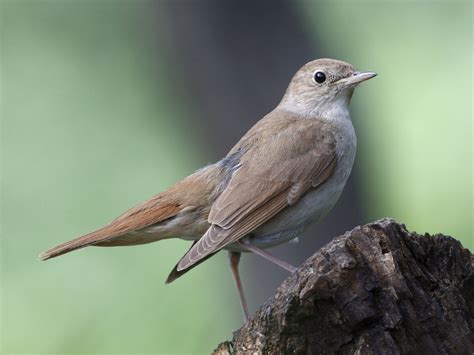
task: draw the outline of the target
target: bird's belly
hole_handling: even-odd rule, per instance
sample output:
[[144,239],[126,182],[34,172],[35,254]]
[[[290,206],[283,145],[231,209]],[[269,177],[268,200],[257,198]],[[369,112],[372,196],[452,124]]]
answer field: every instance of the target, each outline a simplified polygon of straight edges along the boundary
[[[344,183],[333,183],[329,182],[322,187],[309,192],[299,201],[294,205],[289,207],[280,213],[256,230],[252,235],[255,243],[259,243],[260,238],[264,242],[268,235],[281,234],[281,243],[285,242],[295,237],[304,230],[304,228],[313,223],[317,222],[330,211],[337,201],[344,187]],[[292,235],[292,231],[299,231],[297,235]],[[287,231],[287,233],[281,233]]]
[[[260,248],[269,248],[292,240],[299,236],[307,226],[318,221],[327,214],[335,204],[341,194],[350,171],[346,172],[336,170],[335,174],[326,183],[319,187],[311,190],[292,206],[288,206],[284,210],[252,232],[249,237],[252,244]],[[181,233],[173,233],[174,226],[180,226],[183,218],[187,221],[190,217],[187,213],[164,224],[148,227],[144,230],[140,230],[139,233],[145,235],[147,240],[140,243],[148,243],[153,241],[177,236],[181,239],[188,240],[198,240],[204,234],[208,227],[207,220],[200,218],[202,222],[199,228],[182,233],[182,228],[180,229]],[[225,247],[224,249],[235,251],[247,251],[235,242]],[[193,216],[193,222],[195,222],[195,216]]]
[[[307,226],[318,221],[327,214],[337,201],[344,187],[346,179],[341,180],[336,178],[329,181],[324,185],[307,193],[305,196],[294,205],[287,208],[268,221],[251,233],[250,238],[251,243],[260,248],[268,248],[291,241],[300,235]],[[246,251],[240,245],[234,243],[224,249],[235,251]]]

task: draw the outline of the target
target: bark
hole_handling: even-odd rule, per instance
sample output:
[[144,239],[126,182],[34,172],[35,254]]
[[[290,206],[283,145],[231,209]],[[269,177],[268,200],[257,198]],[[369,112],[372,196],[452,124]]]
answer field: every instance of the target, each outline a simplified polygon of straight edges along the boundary
[[335,239],[312,256],[292,275],[285,280],[270,300],[258,310],[250,321],[234,333],[232,341],[221,343],[214,354],[442,354],[474,354],[474,260],[473,255],[452,237],[441,235],[420,235],[406,230],[405,226],[390,219],[384,219],[370,224],[358,227]]

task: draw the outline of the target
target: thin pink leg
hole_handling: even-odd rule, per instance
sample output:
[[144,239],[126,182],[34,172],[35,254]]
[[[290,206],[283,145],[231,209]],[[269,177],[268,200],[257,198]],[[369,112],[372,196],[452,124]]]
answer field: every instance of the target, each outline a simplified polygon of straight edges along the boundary
[[243,289],[241,281],[238,267],[240,259],[241,253],[239,252],[235,252],[229,251],[229,257],[230,265],[233,276],[239,295],[240,301],[242,308],[245,322],[249,321],[249,315],[247,303]]
[[279,259],[271,254],[263,250],[258,248],[253,245],[247,240],[241,240],[239,243],[245,248],[249,251],[250,251],[260,256],[277,265],[290,272],[291,273],[295,272],[298,269],[285,261]]

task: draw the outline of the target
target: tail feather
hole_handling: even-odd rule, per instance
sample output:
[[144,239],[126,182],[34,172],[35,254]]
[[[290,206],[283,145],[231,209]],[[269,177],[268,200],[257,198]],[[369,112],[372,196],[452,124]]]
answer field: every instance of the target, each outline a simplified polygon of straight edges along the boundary
[[106,227],[86,235],[85,235],[63,243],[56,246],[40,254],[39,257],[42,260],[47,260],[70,252],[76,250],[95,244],[102,242],[107,239],[114,237],[113,235],[108,234]]
[[[183,212],[189,213],[194,216],[194,211],[201,211],[209,201],[209,195],[213,196],[220,186],[221,176],[224,172],[218,165],[211,165],[175,184],[165,191],[158,194],[127,211],[107,225],[99,230],[56,246],[39,255],[39,259],[46,260],[90,245],[101,246],[111,246],[143,244],[170,237],[171,230],[157,233],[153,236],[136,233],[147,227],[168,221]],[[174,235],[179,234],[181,226],[171,223],[169,228],[177,228],[172,231]]]
[[157,195],[151,199],[127,211],[107,225],[93,232],[56,246],[39,255],[40,260],[47,260],[90,245],[107,246],[130,245],[147,243],[154,239],[141,240],[136,235],[134,239],[121,240],[120,237],[125,235],[130,232],[135,231],[166,220],[173,217],[181,211],[181,206],[177,203],[162,203],[163,193]]

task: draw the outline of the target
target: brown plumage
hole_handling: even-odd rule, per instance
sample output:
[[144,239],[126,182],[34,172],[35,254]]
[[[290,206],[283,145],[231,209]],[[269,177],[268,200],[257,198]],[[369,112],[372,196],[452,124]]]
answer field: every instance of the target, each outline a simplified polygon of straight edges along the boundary
[[313,120],[303,120],[291,113],[274,111],[254,126],[228,154],[232,155],[240,151],[241,155],[239,165],[228,185],[212,206],[208,219],[212,225],[204,235],[183,258],[178,265],[178,270],[184,270],[202,258],[221,249],[248,234],[289,205],[293,204],[311,187],[316,187],[330,177],[337,163],[335,138],[328,130],[329,124],[321,121]]
[[251,251],[291,271],[296,268],[275,258],[261,249],[289,241],[296,237],[306,225],[323,217],[336,202],[350,173],[355,155],[356,140],[348,110],[349,103],[355,86],[376,74],[356,72],[350,64],[336,60],[322,59],[307,63],[295,74],[280,104],[246,133],[225,158],[196,172],[157,195],[124,213],[107,225],[94,232],[59,245],[40,255],[41,259],[46,260],[88,246],[122,246],[148,243],[169,238],[180,238],[193,241],[192,246],[175,267],[167,279],[168,284],[225,247],[230,251],[231,268],[236,282],[246,318],[248,314],[238,269],[241,251]]

